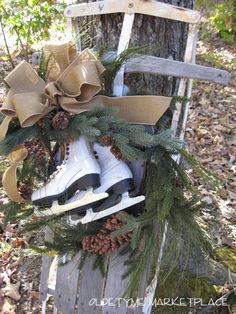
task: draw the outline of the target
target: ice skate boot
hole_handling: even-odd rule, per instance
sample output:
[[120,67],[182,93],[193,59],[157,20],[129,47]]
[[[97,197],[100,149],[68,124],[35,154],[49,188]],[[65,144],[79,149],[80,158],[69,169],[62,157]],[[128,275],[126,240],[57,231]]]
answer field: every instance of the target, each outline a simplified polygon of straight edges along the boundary
[[[53,206],[48,210],[41,211],[43,215],[59,214],[77,207],[81,205],[83,206],[107,197],[109,195],[105,193],[93,193],[93,189],[100,186],[100,175],[101,171],[100,166],[93,154],[90,145],[83,135],[78,140],[66,145],[66,151],[65,158],[61,165],[57,167],[57,171],[50,176],[49,181],[45,186],[33,192],[32,196],[32,200],[36,205],[45,206]],[[83,191],[83,198],[78,201],[74,204],[70,204],[59,205],[59,203],[63,203],[73,195],[78,190]]]
[[[101,167],[101,174],[100,178],[101,182],[101,186],[95,189],[93,193],[102,193],[106,192],[110,195],[108,198],[89,208],[83,207],[79,207],[71,211],[68,219],[70,224],[73,225],[80,223],[84,224],[108,216],[142,202],[145,200],[145,196],[139,196],[132,198],[129,195],[129,191],[134,190],[133,177],[132,172],[125,162],[117,159],[110,151],[109,147],[103,147],[98,144],[94,144],[94,153]],[[82,193],[78,193],[71,198],[68,202],[73,202],[83,197]],[[85,216],[79,219],[77,215],[83,213],[87,209]]]

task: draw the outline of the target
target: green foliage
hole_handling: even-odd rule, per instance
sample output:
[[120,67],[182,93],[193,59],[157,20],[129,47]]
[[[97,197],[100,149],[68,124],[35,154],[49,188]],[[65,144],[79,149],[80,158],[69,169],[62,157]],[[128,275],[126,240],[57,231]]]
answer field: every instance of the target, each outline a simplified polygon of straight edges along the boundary
[[52,24],[57,25],[58,29],[64,29],[65,21],[63,17],[63,9],[65,5],[63,1],[59,3],[53,0],[47,1],[39,0],[41,1],[33,0],[1,0],[0,5],[0,17],[2,22],[4,26],[8,28],[11,33],[17,35],[17,39],[16,44],[21,47],[24,52],[26,58],[28,61],[29,48],[32,44],[40,42],[41,40],[45,40],[49,38],[49,29]]
[[[101,274],[104,278],[106,274],[106,269],[105,264],[106,260],[106,256],[101,255],[97,255],[94,262],[93,266],[93,270],[99,269]],[[92,255],[90,254],[87,256],[89,257]]]
[[[103,62],[104,67],[105,66],[106,70],[104,74],[104,90],[106,94],[107,95],[112,95],[112,84],[117,73],[121,67],[126,61],[135,56],[139,56],[148,52],[150,53],[154,48],[155,47],[149,46],[145,46],[143,47],[132,47],[128,48],[125,50],[113,60],[109,60],[109,59]],[[100,57],[103,53],[104,55],[105,49],[102,48],[99,53]]]
[[235,37],[236,27],[236,4],[235,0],[228,0],[221,3],[217,4],[215,8],[211,13],[210,15],[210,19],[212,23],[220,33],[220,36],[230,43],[234,41]]
[[3,160],[4,161],[0,161],[0,182],[2,179],[3,173],[4,173],[8,166],[8,163],[7,162]]
[[[231,43],[235,40],[236,24],[236,4],[235,0],[215,1],[201,0],[197,0],[195,6],[196,9],[202,9],[211,11],[207,16],[210,20],[210,24],[219,32],[220,36],[226,40],[227,42]],[[206,26],[204,22],[202,31],[203,33],[203,38],[207,38],[211,36],[212,32],[210,29],[206,31]]]
[[0,142],[0,155],[7,155],[12,152],[16,145],[22,144],[27,140],[29,140],[35,138],[37,134],[37,127],[35,126],[30,126],[32,127],[24,128],[20,128],[9,134],[2,140]]
[[234,249],[232,248],[227,247],[225,248],[218,248],[214,250],[214,255],[216,259],[217,260],[219,261],[229,269],[233,272],[236,273],[236,253]]
[[[43,247],[35,247],[35,252],[40,255],[40,250],[44,254],[48,252],[52,252],[60,256],[67,255],[68,260],[71,260],[82,248],[82,241],[85,236],[93,235],[97,233],[101,228],[102,223],[98,222],[94,222],[93,224],[86,225],[70,226],[67,222],[65,217],[63,217],[54,215],[49,217],[47,216],[38,218],[35,222],[29,221],[23,226],[22,232],[26,232],[44,229],[46,227],[53,231],[53,242],[45,242]],[[98,260],[95,266],[102,270],[102,266]],[[30,248],[34,251],[34,246]]]
[[24,205],[17,203],[13,202],[9,202],[9,203],[2,205],[1,206],[0,211],[4,211],[6,213],[4,217],[3,224],[5,226],[6,226],[8,222],[15,223],[17,223],[22,220],[22,221],[28,218],[33,214],[33,210],[34,210],[33,206],[29,204]]
[[183,273],[176,269],[176,271],[164,282],[160,285],[156,293],[155,297],[156,301],[161,299],[163,303],[163,301],[166,297],[166,293],[168,290],[168,298],[176,299],[180,294],[187,306],[180,306],[176,305],[170,306],[164,306],[159,303],[155,307],[153,306],[152,310],[153,314],[188,314],[191,312],[197,313],[198,309],[191,304],[188,298],[192,297],[195,298],[200,298],[207,303],[210,299],[217,300],[221,295],[220,287],[211,284],[208,278],[202,277],[192,277],[190,273]]
[[157,256],[157,250],[152,250],[157,244],[157,233],[155,227],[152,222],[148,227],[144,228],[142,234],[142,238],[139,243],[139,248],[133,251],[129,258],[125,263],[128,267],[128,271],[123,275],[123,279],[130,275],[130,279],[124,294],[125,297],[131,297],[135,299],[139,294],[139,291],[142,283],[142,279],[145,278],[146,272],[150,265],[150,260],[156,260]]
[[[121,229],[113,233],[114,237],[128,232],[132,232],[131,242],[129,247],[131,254],[129,262],[129,269],[126,275],[130,274],[131,279],[126,292],[128,296],[136,296],[148,265],[153,269],[156,265],[158,250],[154,250],[158,243],[158,235],[162,233],[166,221],[168,221],[172,240],[167,250],[166,260],[171,261],[166,272],[166,277],[172,272],[183,251],[191,252],[191,248],[198,247],[208,253],[211,249],[208,240],[201,227],[198,220],[198,212],[203,206],[195,196],[194,184],[182,165],[178,164],[173,157],[179,154],[191,167],[195,171],[203,177],[206,181],[217,187],[218,181],[183,149],[184,143],[172,136],[171,130],[163,130],[156,134],[147,133],[144,127],[131,125],[117,117],[113,109],[97,107],[93,110],[72,116],[69,128],[65,130],[52,129],[48,116],[44,118],[45,124],[43,128],[36,126],[25,133],[25,129],[20,128],[9,134],[0,144],[1,151],[8,152],[17,144],[34,136],[41,139],[46,147],[53,141],[64,142],[66,137],[77,139],[82,134],[92,141],[101,142],[102,135],[110,135],[114,142],[129,161],[141,159],[147,161],[147,173],[145,185],[145,193],[146,199],[144,211],[136,217],[130,216],[121,217],[125,224]],[[68,225],[65,214],[60,216],[42,217],[35,221],[31,221],[23,227],[26,231],[35,230],[47,226],[54,231],[54,243],[45,243],[44,247],[38,249],[38,255],[42,251],[56,252],[60,255],[66,254],[71,259],[82,247],[82,239],[87,235],[96,234],[101,227],[101,223],[95,222],[91,224],[72,227]],[[95,262],[95,267],[102,269],[102,259]],[[33,172],[30,162],[23,171]]]

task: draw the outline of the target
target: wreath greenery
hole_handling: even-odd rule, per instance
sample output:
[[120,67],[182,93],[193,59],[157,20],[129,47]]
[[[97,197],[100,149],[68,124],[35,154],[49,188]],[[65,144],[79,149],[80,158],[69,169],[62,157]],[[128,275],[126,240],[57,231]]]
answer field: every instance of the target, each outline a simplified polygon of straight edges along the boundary
[[[129,240],[123,248],[121,254],[128,254],[127,261],[130,267],[128,272],[124,276],[130,275],[130,282],[126,292],[130,297],[136,295],[140,284],[147,268],[153,269],[156,263],[161,234],[167,220],[169,227],[169,246],[165,253],[168,267],[167,273],[170,273],[182,252],[197,247],[210,254],[211,246],[206,234],[199,224],[199,212],[205,205],[199,201],[196,188],[189,172],[185,170],[187,165],[218,189],[219,183],[212,174],[207,171],[186,151],[184,142],[172,136],[171,130],[159,123],[151,131],[143,126],[131,125],[117,117],[115,109],[99,107],[77,115],[68,115],[63,110],[51,112],[33,126],[26,128],[21,128],[16,118],[12,121],[6,137],[0,143],[0,155],[8,155],[18,143],[26,145],[32,141],[39,143],[44,150],[39,161],[37,154],[29,155],[24,161],[18,171],[19,187],[32,187],[36,188],[39,182],[45,182],[53,169],[53,156],[54,152],[52,143],[62,145],[68,139],[75,139],[82,135],[86,136],[89,141],[98,142],[103,145],[109,142],[120,157],[130,162],[140,159],[146,163],[146,176],[144,184],[144,191],[146,198],[145,206],[137,213],[129,213],[118,216],[121,223],[118,229],[110,233],[110,238],[114,239],[129,234]],[[58,216],[36,217],[34,213],[35,207],[29,200],[26,205],[11,202],[3,206],[2,210],[6,210],[5,224],[9,221],[22,222],[22,232],[31,232],[48,227],[54,232],[53,242],[45,242],[43,246],[37,247],[28,246],[26,249],[38,254],[55,254],[62,255],[67,254],[68,260],[81,250],[83,259],[91,255],[91,251],[84,250],[83,239],[89,236],[96,236],[103,226],[105,221],[92,222],[87,225],[70,226],[67,222],[67,214]],[[106,78],[106,88],[103,92],[108,94],[111,89],[108,83],[119,68],[122,60],[132,55],[133,50],[131,54],[127,53],[109,65]],[[52,120],[59,113],[64,114],[65,125],[63,129],[53,126]],[[97,254],[95,265],[104,272],[103,265],[104,255]],[[182,163],[177,162],[173,156],[180,156]],[[39,73],[44,73],[41,66]],[[38,209],[43,212],[43,208]]]

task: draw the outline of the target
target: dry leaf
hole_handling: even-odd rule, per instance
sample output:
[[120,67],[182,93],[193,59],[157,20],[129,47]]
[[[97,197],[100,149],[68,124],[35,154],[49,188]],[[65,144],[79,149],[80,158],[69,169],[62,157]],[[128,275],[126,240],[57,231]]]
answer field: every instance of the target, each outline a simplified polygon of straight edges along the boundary
[[235,200],[236,200],[236,193],[232,192],[233,191],[228,191],[229,198]]
[[5,298],[4,301],[3,307],[1,311],[1,314],[16,314],[15,309],[16,306],[12,304],[10,299],[9,298]]
[[10,283],[10,280],[7,280],[6,285],[7,286],[2,289],[3,293],[4,291],[5,296],[7,296],[12,299],[16,301],[19,301],[21,297],[21,295],[19,293],[20,282],[18,282],[14,284]]

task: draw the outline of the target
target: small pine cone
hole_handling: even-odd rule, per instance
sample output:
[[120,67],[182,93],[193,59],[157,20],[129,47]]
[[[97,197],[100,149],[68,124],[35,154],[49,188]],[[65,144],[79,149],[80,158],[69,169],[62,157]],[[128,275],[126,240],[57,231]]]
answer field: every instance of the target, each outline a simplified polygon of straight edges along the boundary
[[113,155],[119,160],[125,160],[125,158],[122,153],[120,149],[115,145],[113,145],[110,150]]
[[38,126],[42,128],[43,129],[44,129],[46,125],[46,121],[48,121],[50,125],[52,122],[52,120],[56,113],[54,109],[53,111],[51,111],[45,116],[38,121]]
[[65,129],[69,126],[70,120],[70,113],[62,111],[57,113],[56,114],[53,118],[51,123],[54,129]]
[[45,159],[46,153],[43,144],[38,140],[37,139],[30,141],[26,141],[24,144],[28,152],[28,157],[34,156],[33,157],[38,161],[36,162],[40,163]]
[[101,143],[105,146],[112,146],[113,144],[113,137],[110,135],[105,135],[100,138]]
[[120,229],[124,224],[119,218],[123,215],[128,215],[124,212],[117,213],[119,214],[114,215],[105,222],[102,228],[97,235],[91,236],[87,236],[82,240],[82,244],[83,250],[90,252],[92,252],[100,255],[109,254],[120,248],[122,246],[129,242],[130,242],[131,234],[130,232],[115,238],[111,236],[112,232]]
[[31,197],[33,191],[32,187],[24,185],[22,185],[18,187],[18,190],[21,195],[23,198],[28,200],[32,198]]

